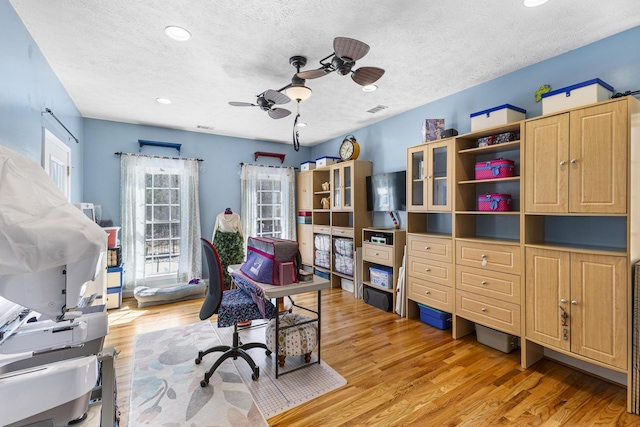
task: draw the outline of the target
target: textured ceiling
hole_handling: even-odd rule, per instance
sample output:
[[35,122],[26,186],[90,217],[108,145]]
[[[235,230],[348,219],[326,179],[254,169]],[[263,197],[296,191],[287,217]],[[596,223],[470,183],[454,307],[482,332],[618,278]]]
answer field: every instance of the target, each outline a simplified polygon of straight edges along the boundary
[[[9,0],[79,110],[83,117],[150,125],[291,144],[296,101],[280,106],[294,113],[276,121],[258,108],[230,107],[228,101],[256,102],[256,95],[268,89],[277,90],[290,83],[295,70],[289,63],[290,56],[303,55],[309,59],[304,71],[319,68],[319,60],[333,53],[333,39],[337,36],[354,38],[370,45],[370,52],[353,67],[376,66],[386,70],[375,92],[365,93],[351,78],[334,73],[305,82],[313,91],[313,97],[299,104],[301,119],[310,125],[300,130],[300,145],[314,145],[546,59],[640,25],[640,0],[551,0],[538,8],[525,8],[520,0],[406,0],[384,1],[358,0],[54,0]],[[192,38],[184,43],[169,39],[163,32],[166,25],[179,25],[191,31]],[[159,96],[173,100],[172,105],[160,105],[155,101]],[[366,111],[380,104],[389,107],[375,114]],[[205,131],[197,126],[212,127]]]

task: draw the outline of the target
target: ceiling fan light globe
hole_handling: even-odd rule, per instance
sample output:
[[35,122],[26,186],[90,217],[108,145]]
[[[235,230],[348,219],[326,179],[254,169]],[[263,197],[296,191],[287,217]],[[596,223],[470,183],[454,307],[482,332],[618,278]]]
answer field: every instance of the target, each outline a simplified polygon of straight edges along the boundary
[[292,85],[285,89],[285,92],[288,97],[297,101],[302,101],[306,100],[311,97],[312,93],[311,89],[303,85]]

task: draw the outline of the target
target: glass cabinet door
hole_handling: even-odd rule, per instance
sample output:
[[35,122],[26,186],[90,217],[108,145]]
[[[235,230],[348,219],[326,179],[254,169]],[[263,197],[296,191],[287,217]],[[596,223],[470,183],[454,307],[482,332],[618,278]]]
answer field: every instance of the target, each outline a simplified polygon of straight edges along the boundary
[[352,210],[353,208],[352,180],[352,165],[345,165],[341,167],[343,176],[343,197],[344,197],[342,205],[345,210]]
[[332,209],[336,210],[341,208],[342,190],[343,185],[341,175],[341,169],[338,167],[333,167],[331,177],[332,182],[331,185],[332,192],[331,199],[331,205]]
[[421,146],[408,149],[408,157],[407,161],[408,165],[407,181],[407,211],[420,211],[426,209],[425,202],[425,155],[426,153],[425,146]]
[[428,144],[428,156],[429,162],[428,166],[427,179],[428,191],[429,195],[427,205],[428,210],[451,211],[451,188],[449,182],[452,167],[451,140],[441,142]]

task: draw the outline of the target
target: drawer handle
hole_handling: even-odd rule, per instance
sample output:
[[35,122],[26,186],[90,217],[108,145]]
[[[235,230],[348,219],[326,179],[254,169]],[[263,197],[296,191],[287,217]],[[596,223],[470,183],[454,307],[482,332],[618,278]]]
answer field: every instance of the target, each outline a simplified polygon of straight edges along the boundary
[[483,280],[482,282],[481,280],[481,284],[484,285],[487,283],[487,282]]
[[430,293],[430,291],[428,290],[424,292],[426,293],[425,294],[429,295]]
[[485,256],[487,255],[483,254],[482,253],[481,258],[485,259],[487,257]]
[[426,273],[427,272],[431,271],[431,269],[429,268],[425,268]]
[[576,164],[577,163],[577,159],[573,158],[575,159],[571,159],[571,163],[573,164]]
[[429,246],[425,246],[424,250],[425,249],[426,250],[430,250],[430,247]]
[[377,252],[376,251],[375,256],[378,256],[380,254]]
[[480,309],[484,312],[485,312],[488,310],[484,307],[483,307]]
[[563,298],[560,300],[562,303],[566,303],[567,301],[567,300]]
[[576,300],[572,300],[571,303],[573,305],[578,305],[578,302]]
[[563,161],[560,162],[560,165],[563,166],[567,163],[563,160]]

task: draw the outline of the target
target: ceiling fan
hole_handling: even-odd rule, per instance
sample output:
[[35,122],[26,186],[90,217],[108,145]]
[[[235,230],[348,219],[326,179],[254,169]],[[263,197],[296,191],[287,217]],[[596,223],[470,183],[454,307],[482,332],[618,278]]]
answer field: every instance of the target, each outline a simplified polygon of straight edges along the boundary
[[351,78],[357,83],[363,86],[371,85],[379,79],[385,73],[384,69],[376,67],[362,67],[354,71],[353,68],[358,60],[365,56],[368,52],[370,48],[367,44],[354,39],[343,37],[336,37],[333,44],[334,52],[326,57],[320,60],[321,67],[317,69],[308,71],[298,72],[296,76],[303,79],[315,79],[326,75],[335,71],[341,75],[351,74]]
[[246,107],[258,107],[267,112],[270,117],[274,119],[280,119],[286,117],[292,113],[288,109],[274,107],[274,105],[286,104],[291,100],[287,95],[271,89],[270,88],[257,96],[256,104],[245,102],[238,102],[232,101],[228,103],[233,106]]

